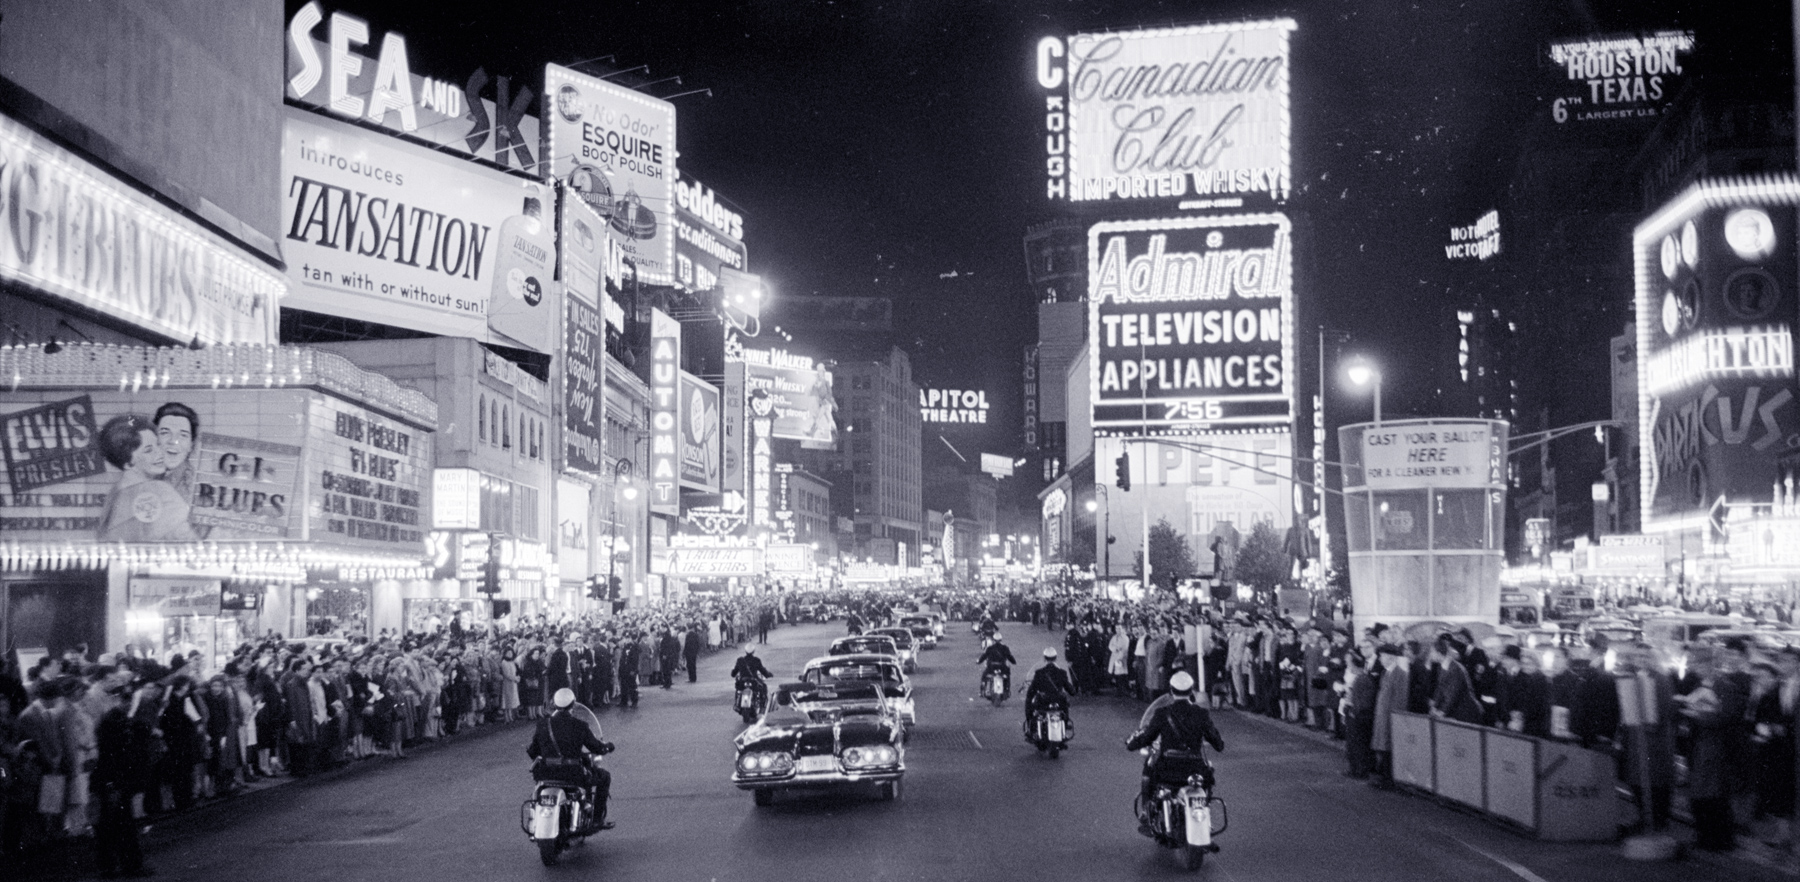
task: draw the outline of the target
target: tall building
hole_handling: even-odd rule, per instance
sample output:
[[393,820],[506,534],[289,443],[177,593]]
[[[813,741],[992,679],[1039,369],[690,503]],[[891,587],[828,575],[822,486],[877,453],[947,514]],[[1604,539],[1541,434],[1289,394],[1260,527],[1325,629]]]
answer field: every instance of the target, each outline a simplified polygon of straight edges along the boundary
[[916,567],[921,543],[925,539],[923,526],[921,445],[922,425],[918,406],[919,388],[913,377],[910,357],[895,347],[879,359],[840,356],[833,379],[839,407],[839,442],[836,451],[800,450],[798,459],[806,470],[825,476],[836,485],[848,476],[850,511],[846,513],[854,522],[854,547],[839,549],[847,558]]
[[1026,355],[1028,379],[1026,413],[1034,416],[1035,442],[1027,452],[1028,463],[1018,474],[1024,484],[1034,494],[1072,466],[1066,447],[1070,417],[1068,399],[1064,393],[1073,363],[1087,338],[1087,224],[1080,220],[1065,218],[1032,225],[1023,239],[1027,286],[1037,305],[1037,342]]

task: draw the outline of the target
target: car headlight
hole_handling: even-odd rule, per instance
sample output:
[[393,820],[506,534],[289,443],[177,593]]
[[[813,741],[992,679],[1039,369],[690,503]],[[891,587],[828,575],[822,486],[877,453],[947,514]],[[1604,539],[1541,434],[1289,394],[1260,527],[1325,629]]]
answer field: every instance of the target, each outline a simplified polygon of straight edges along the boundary
[[876,745],[868,747],[849,748],[842,753],[842,761],[847,768],[866,768],[893,765],[898,761],[898,754],[896,749],[889,745]]
[[793,764],[792,758],[785,753],[754,752],[745,754],[739,761],[739,769],[747,774],[780,774],[790,769]]

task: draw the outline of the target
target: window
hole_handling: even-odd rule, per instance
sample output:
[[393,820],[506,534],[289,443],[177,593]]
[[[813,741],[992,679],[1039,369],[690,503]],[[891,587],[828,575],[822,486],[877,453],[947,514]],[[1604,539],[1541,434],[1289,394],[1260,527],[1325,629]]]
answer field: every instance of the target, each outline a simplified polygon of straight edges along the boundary
[[484,443],[487,441],[487,428],[488,424],[487,413],[487,400],[485,395],[480,395],[477,411],[478,413],[478,436],[480,441]]
[[503,449],[510,449],[512,445],[510,411],[509,407],[501,407],[501,416],[502,438],[501,445]]

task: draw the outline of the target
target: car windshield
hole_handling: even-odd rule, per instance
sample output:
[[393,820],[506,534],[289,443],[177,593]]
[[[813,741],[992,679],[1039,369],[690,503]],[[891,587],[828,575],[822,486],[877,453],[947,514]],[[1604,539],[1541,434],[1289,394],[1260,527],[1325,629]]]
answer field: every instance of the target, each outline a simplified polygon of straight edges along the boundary
[[873,653],[885,653],[892,654],[897,648],[891,637],[880,637],[866,636],[853,638],[843,638],[835,642],[832,647],[832,654]]
[[825,680],[898,681],[899,677],[892,672],[892,666],[872,662],[861,661],[857,662],[830,663],[818,666],[808,671],[807,680],[814,682]]

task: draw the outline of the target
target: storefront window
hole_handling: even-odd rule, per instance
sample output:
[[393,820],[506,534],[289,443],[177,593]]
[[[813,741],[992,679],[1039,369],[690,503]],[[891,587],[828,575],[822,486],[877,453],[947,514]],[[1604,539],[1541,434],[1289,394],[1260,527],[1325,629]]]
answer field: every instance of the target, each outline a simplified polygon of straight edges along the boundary
[[347,636],[368,633],[369,617],[368,588],[362,585],[326,583],[309,586],[307,590],[306,627],[308,636]]

